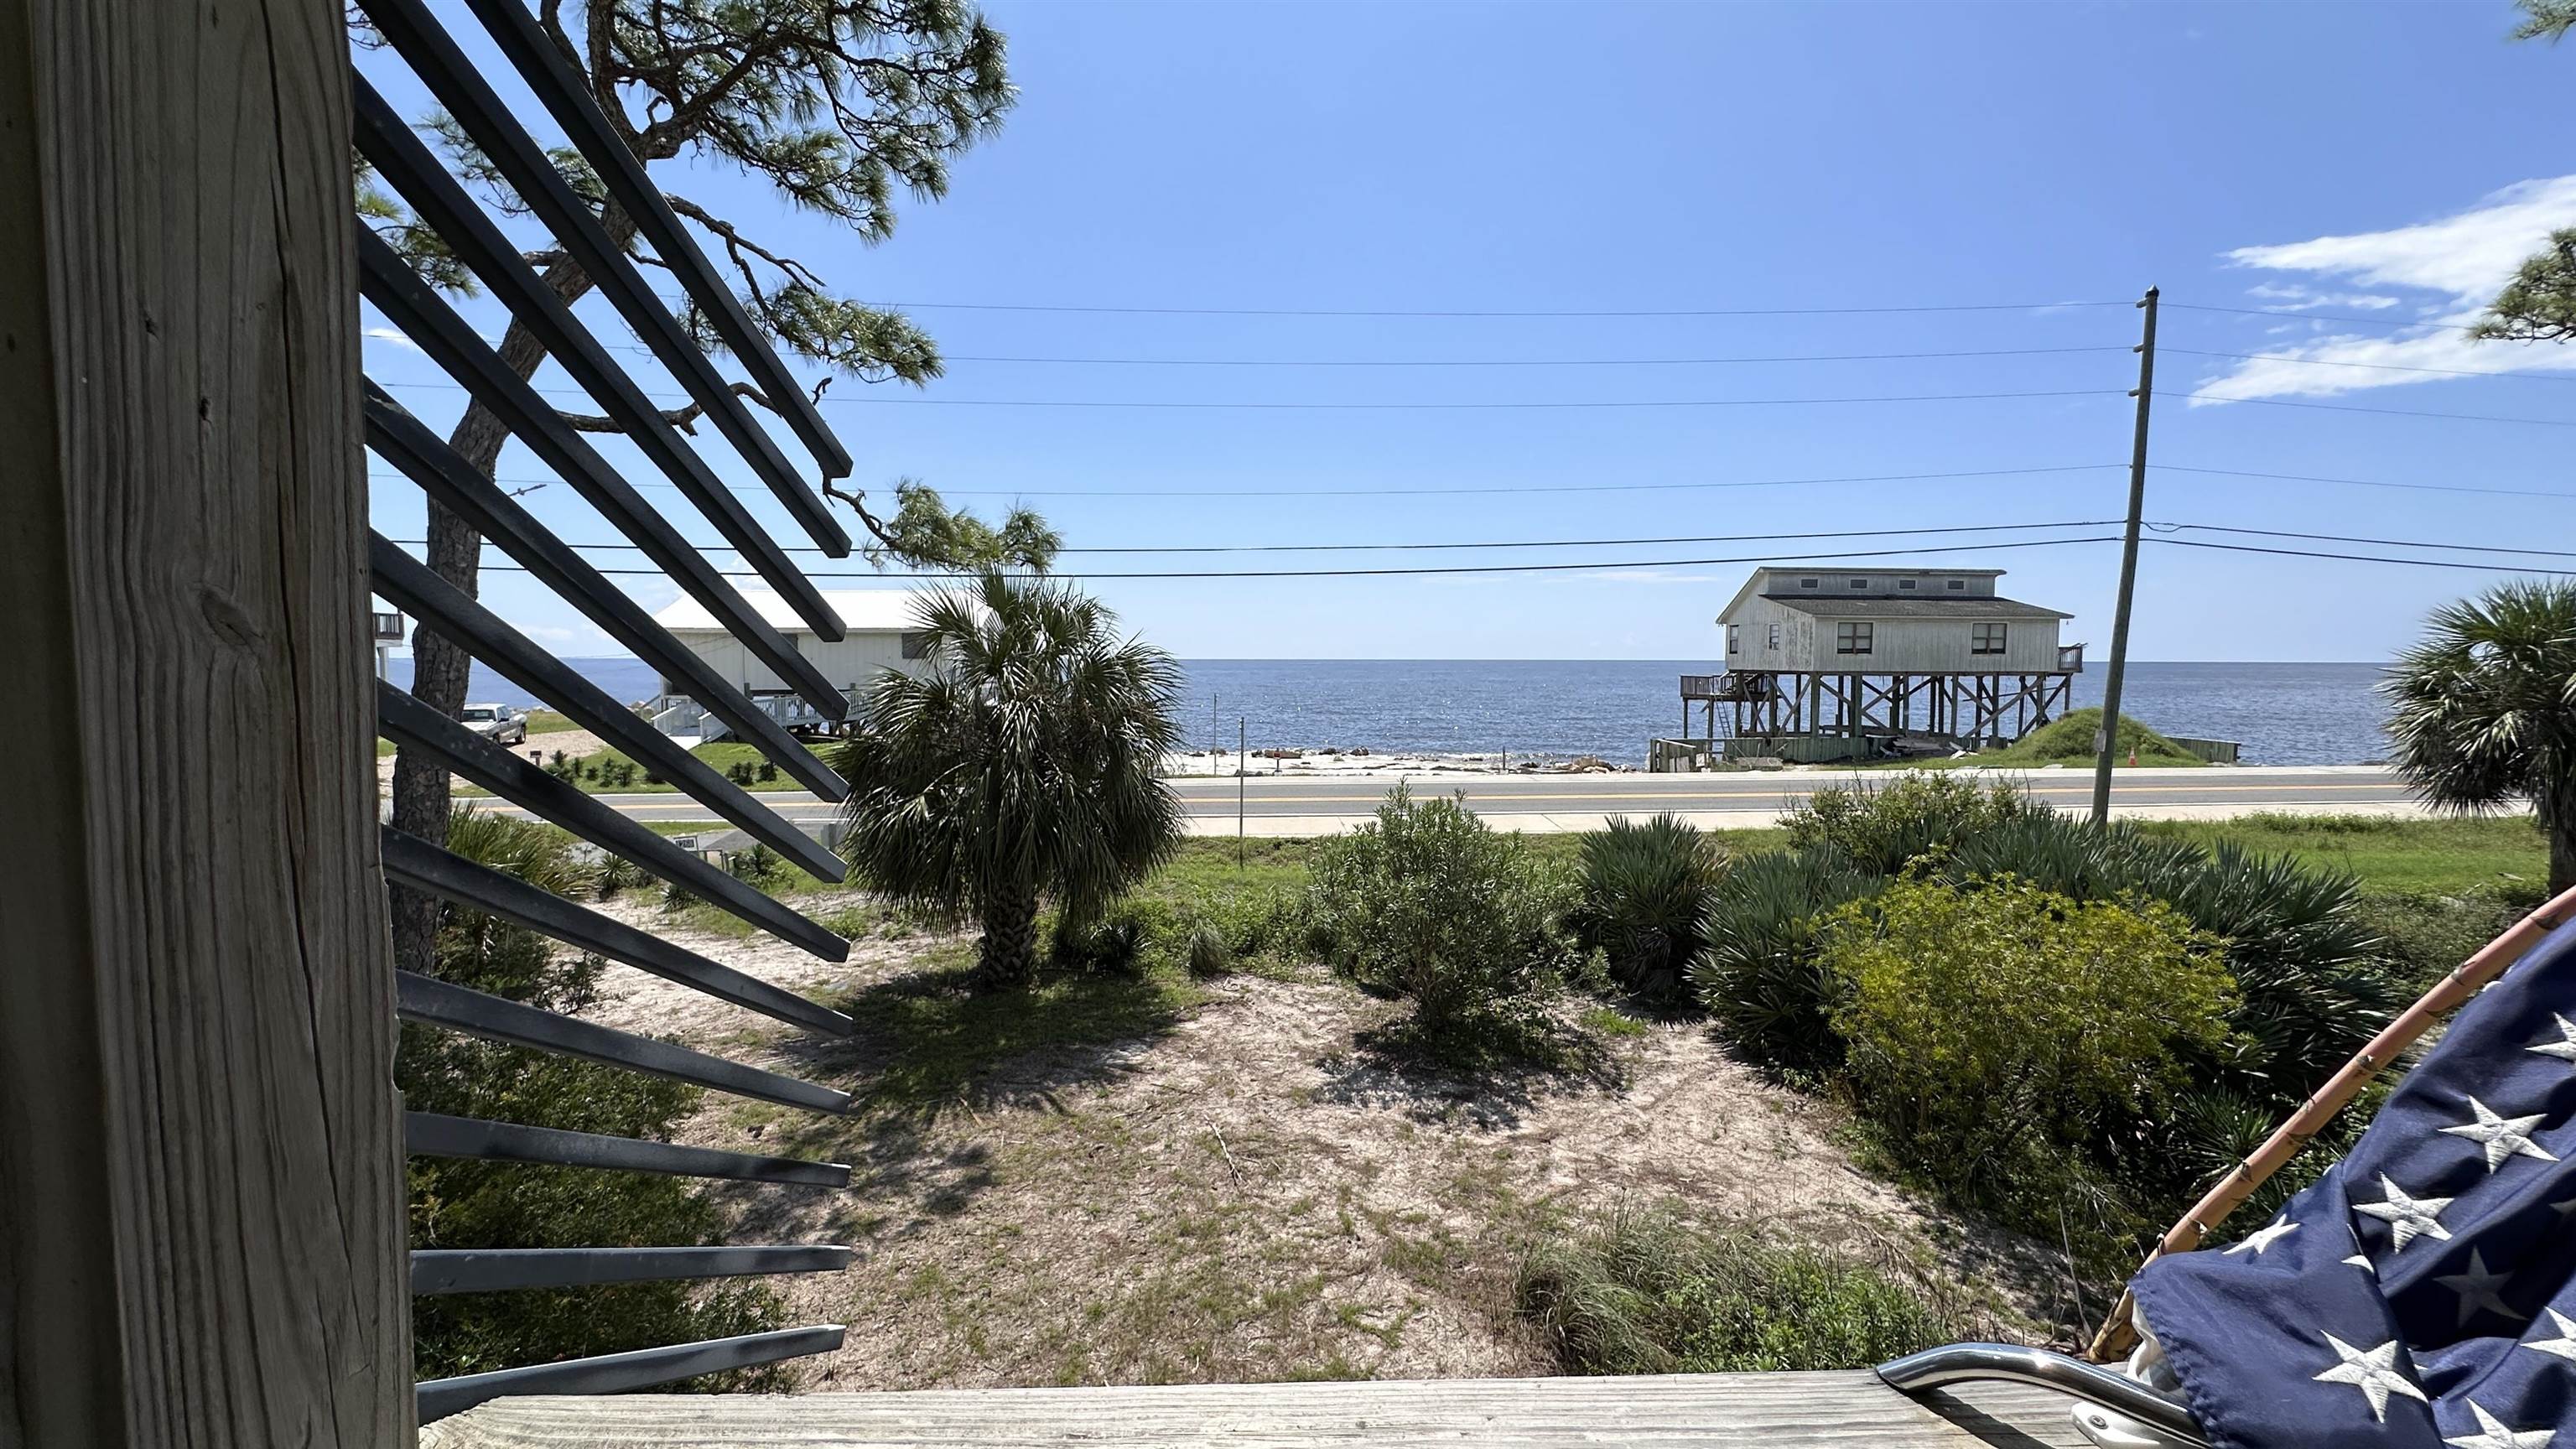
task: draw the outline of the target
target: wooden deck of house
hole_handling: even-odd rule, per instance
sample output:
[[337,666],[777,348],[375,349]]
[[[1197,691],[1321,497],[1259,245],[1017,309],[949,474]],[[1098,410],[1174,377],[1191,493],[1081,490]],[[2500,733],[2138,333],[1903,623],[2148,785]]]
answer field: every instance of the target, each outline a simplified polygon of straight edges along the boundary
[[762,1396],[527,1397],[495,1401],[424,1429],[421,1449],[589,1449],[593,1446],[695,1446],[699,1449],[806,1446],[858,1449],[935,1446],[1011,1449],[1078,1445],[1146,1449],[1359,1449],[1467,1446],[1492,1449],[1976,1449],[2090,1449],[2069,1418],[2073,1400],[2045,1389],[2006,1383],[1968,1384],[1913,1400],[1862,1372],[839,1393]]

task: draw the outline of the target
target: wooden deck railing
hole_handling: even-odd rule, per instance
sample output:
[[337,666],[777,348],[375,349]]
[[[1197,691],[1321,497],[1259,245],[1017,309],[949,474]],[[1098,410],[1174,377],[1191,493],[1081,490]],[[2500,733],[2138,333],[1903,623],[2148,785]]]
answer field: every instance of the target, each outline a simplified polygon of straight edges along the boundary
[[[352,76],[354,143],[378,174],[740,555],[824,639],[842,638],[842,624],[809,579],[363,76]],[[826,555],[847,556],[852,541],[556,167],[421,0],[359,0],[366,17],[614,309]],[[361,226],[356,243],[361,294],[517,439],[790,686],[816,719],[845,719],[850,701],[386,243]],[[803,786],[827,801],[845,799],[847,786],[783,726],[784,712],[748,698],[371,380],[363,397],[367,446]],[[381,535],[369,538],[372,590],[808,873],[832,881],[845,874],[834,854]],[[825,477],[847,473],[850,460],[519,0],[464,0],[498,48],[814,455]],[[377,730],[498,796],[818,957],[846,960],[842,938],[381,681]],[[779,1021],[835,1036],[855,1030],[847,1016],[389,827],[380,841],[387,881],[493,915]],[[849,1106],[841,1091],[404,972],[397,974],[397,1010],[403,1020],[686,1081],[713,1090],[829,1114]],[[835,1244],[707,1248],[686,1245],[422,1252],[410,1264],[413,1294],[519,1291],[605,1282],[836,1271],[851,1254]],[[415,1113],[405,1123],[411,1153],[802,1185],[845,1186],[849,1168]],[[418,1385],[418,1417],[431,1423],[501,1395],[614,1392],[836,1348],[843,1331],[829,1324],[481,1373]]]

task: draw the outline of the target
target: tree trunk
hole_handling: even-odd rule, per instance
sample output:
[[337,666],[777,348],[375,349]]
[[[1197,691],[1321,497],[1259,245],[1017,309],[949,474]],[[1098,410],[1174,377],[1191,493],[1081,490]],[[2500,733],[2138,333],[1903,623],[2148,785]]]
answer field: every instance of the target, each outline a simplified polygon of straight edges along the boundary
[[1019,882],[989,893],[981,904],[982,939],[976,985],[981,991],[1022,987],[1034,977],[1036,962],[1038,897],[1033,883]]
[[[392,790],[392,823],[396,830],[443,845],[451,812],[450,775],[437,759],[405,747],[397,751]],[[412,694],[451,719],[467,701],[471,660],[464,648],[423,627],[414,631]],[[470,597],[477,597],[481,536],[464,520],[431,499],[427,504],[426,563],[432,572]],[[396,962],[403,969],[426,974],[432,968],[439,911],[435,897],[389,883],[389,917]],[[448,442],[479,475],[491,480],[510,433],[499,417],[479,402],[470,405]],[[514,321],[506,331],[499,352],[503,365],[522,381],[531,377],[545,360],[546,350],[532,333]],[[585,268],[565,259],[549,267],[542,279],[557,296],[570,304],[594,285]],[[613,204],[602,218],[611,241],[623,249],[636,232],[635,223]]]

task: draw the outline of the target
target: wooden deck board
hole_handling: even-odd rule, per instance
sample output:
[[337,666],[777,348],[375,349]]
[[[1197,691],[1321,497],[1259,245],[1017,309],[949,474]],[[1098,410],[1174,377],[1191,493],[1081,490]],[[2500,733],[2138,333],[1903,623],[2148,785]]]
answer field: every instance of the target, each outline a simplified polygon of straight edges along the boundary
[[723,1449],[777,1446],[893,1449],[897,1446],[972,1446],[976,1449],[1058,1449],[1062,1446],[1144,1446],[1148,1449],[1478,1446],[1482,1449],[1557,1449],[1578,1445],[1627,1449],[1979,1449],[2087,1449],[2068,1421],[2069,1400],[2047,1391],[2011,1385],[1976,1385],[1916,1403],[1864,1372],[1831,1373],[835,1393],[774,1396],[635,1395],[601,1398],[537,1397],[497,1401],[423,1430],[422,1449],[582,1449],[587,1446]]

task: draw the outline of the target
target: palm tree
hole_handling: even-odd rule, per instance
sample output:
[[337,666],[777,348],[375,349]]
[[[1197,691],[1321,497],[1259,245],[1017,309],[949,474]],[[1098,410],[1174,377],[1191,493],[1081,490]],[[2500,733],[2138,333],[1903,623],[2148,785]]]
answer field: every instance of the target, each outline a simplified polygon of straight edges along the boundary
[[1040,898],[1053,898],[1073,918],[1091,916],[1170,854],[1180,836],[1180,807],[1156,767],[1181,736],[1170,710],[1181,673],[1168,652],[1114,633],[1115,616],[1097,601],[1044,579],[993,573],[924,604],[917,618],[933,667],[919,678],[888,670],[869,692],[856,733],[837,751],[836,768],[853,784],[842,851],[859,877],[878,891],[957,916],[972,913],[983,927],[978,984],[991,988],[1024,983],[1034,972]]
[[2473,813],[2528,799],[2550,841],[2550,889],[2554,895],[2576,884],[2576,582],[2511,582],[2497,585],[2479,599],[2457,601],[2435,610],[2424,638],[2401,655],[2380,687],[2394,704],[2387,729],[2395,743],[2395,763],[2420,798],[2435,806]]

